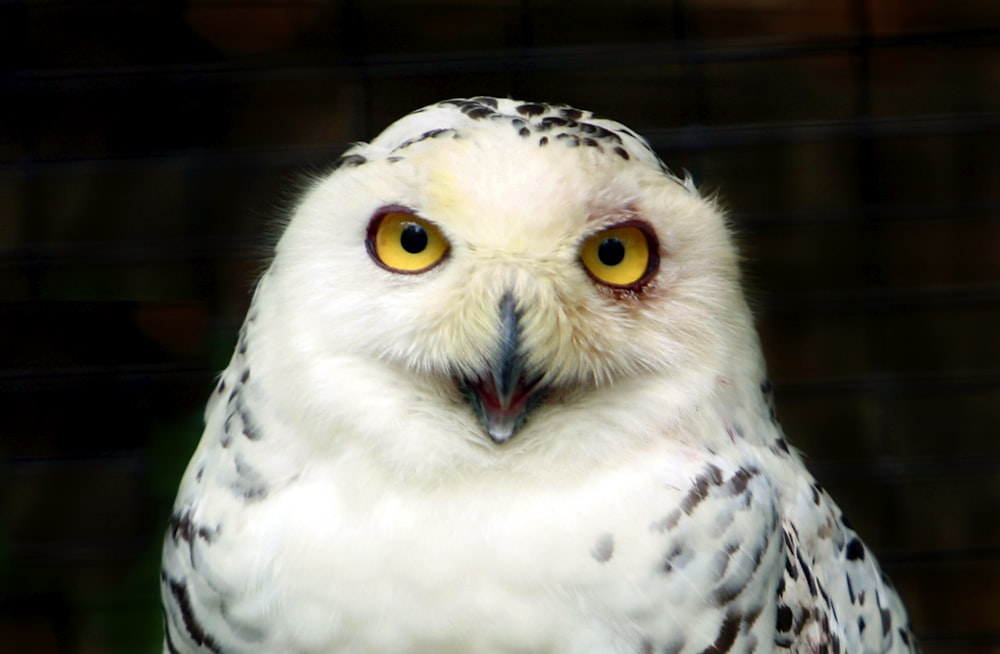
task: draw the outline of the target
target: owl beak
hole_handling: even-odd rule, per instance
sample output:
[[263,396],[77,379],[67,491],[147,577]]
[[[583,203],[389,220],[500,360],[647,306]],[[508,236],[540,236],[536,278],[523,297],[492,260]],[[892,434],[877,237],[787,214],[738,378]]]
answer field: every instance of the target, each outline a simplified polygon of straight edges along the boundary
[[523,357],[519,349],[520,331],[520,318],[513,296],[507,293],[500,303],[499,310],[501,326],[498,350],[488,372],[476,380],[466,380],[461,383],[462,393],[480,416],[491,439],[498,444],[504,443],[511,438],[523,423],[530,409],[537,405],[540,395],[536,390],[537,378],[529,380],[524,377]]
[[498,399],[503,407],[510,407],[515,395],[520,380],[523,363],[518,351],[520,335],[520,318],[512,295],[508,293],[503,298],[500,305],[501,330],[499,354],[490,371]]

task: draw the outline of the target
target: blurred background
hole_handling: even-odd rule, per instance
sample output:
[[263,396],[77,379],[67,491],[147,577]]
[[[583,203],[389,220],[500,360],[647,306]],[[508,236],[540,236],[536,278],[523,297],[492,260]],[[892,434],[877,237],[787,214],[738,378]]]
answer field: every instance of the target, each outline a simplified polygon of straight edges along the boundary
[[928,654],[1000,652],[1000,5],[994,0],[575,0],[316,0],[0,0],[0,641],[3,652],[114,653],[158,651],[161,633],[157,586],[160,539],[180,474],[200,435],[201,411],[215,373],[227,363],[256,277],[306,175],[322,171],[353,141],[370,138],[401,114],[441,98],[486,94],[571,103],[618,119],[649,137],[663,159],[728,205],[746,260],[747,276],[787,433],[875,550],[908,603],[915,627]]

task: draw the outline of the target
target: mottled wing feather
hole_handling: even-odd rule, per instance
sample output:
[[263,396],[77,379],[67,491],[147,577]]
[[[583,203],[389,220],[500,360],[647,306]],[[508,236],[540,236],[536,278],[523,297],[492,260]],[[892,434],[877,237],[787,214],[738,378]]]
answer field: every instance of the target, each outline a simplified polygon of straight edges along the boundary
[[777,629],[776,644],[797,653],[863,654],[916,652],[917,648],[903,604],[870,550],[865,546],[824,489],[804,474],[798,497],[792,498],[783,524],[785,548],[785,570],[778,589]]

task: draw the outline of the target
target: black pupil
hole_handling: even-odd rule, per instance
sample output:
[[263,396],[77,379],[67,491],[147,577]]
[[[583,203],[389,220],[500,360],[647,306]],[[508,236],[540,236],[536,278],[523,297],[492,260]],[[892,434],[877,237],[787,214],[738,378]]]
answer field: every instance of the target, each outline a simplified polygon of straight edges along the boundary
[[605,266],[614,266],[622,262],[625,257],[625,248],[622,242],[616,238],[612,237],[606,239],[601,242],[598,248],[598,258]]
[[403,249],[409,253],[414,254],[420,253],[426,249],[428,242],[428,236],[426,230],[418,224],[410,223],[403,228],[400,238],[400,242]]

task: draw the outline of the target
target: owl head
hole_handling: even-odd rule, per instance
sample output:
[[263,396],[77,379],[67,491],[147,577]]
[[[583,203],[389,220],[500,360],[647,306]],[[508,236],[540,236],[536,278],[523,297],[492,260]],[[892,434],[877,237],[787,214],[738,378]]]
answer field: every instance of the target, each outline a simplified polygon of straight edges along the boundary
[[740,287],[737,259],[722,213],[687,181],[671,174],[643,139],[621,124],[568,106],[481,97],[440,102],[400,119],[372,141],[351,147],[328,175],[316,180],[292,215],[255,300],[267,322],[267,363],[282,382],[277,395],[289,416],[308,415],[318,440],[346,433],[360,434],[398,452],[413,446],[455,441],[496,452],[546,442],[586,443],[587,420],[611,444],[626,423],[632,438],[649,437],[695,407],[748,365],[756,365],[756,341]]

